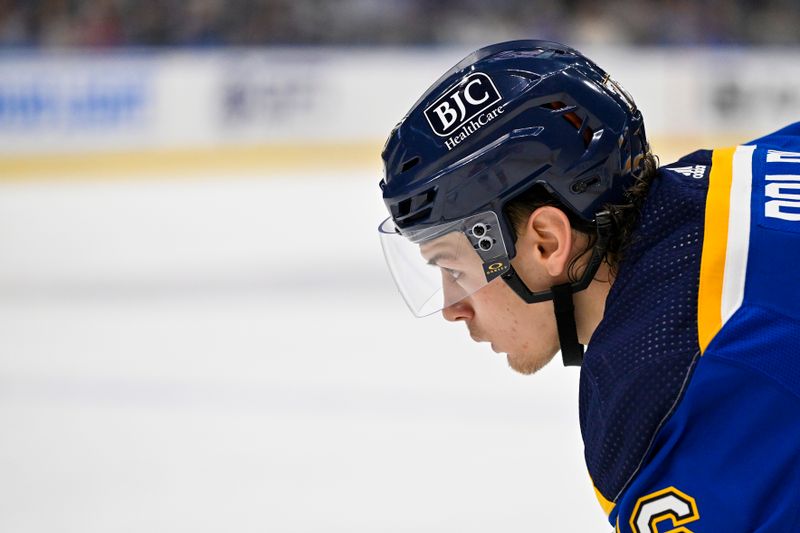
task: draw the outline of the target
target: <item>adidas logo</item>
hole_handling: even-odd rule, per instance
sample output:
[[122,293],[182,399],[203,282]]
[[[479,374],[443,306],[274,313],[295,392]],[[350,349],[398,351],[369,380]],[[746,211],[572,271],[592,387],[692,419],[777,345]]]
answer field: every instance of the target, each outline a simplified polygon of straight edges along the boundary
[[691,166],[672,168],[668,168],[668,170],[696,179],[701,179],[704,177],[707,167],[706,165],[695,165]]

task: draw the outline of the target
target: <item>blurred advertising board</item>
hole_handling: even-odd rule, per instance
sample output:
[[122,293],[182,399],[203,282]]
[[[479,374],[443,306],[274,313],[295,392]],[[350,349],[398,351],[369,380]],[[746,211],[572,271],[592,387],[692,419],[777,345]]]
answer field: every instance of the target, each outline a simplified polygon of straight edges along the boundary
[[[36,154],[211,147],[239,145],[324,143],[335,144],[382,140],[424,90],[468,51],[464,49],[338,49],[292,48],[288,49],[248,49],[100,52],[8,52],[0,55],[0,154],[7,156]],[[748,136],[762,133],[800,118],[800,54],[795,50],[597,48],[584,50],[628,89],[644,112],[650,137],[683,137]]]

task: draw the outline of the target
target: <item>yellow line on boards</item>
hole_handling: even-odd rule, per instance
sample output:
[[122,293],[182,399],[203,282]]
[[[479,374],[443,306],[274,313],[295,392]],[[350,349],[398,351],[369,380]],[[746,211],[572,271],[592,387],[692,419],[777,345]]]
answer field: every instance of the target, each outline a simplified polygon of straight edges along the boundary
[[317,143],[303,143],[160,150],[144,150],[120,152],[103,152],[0,156],[0,180],[55,179],[106,179],[123,176],[128,177],[150,176],[165,177],[173,173],[177,175],[191,173],[221,173],[241,171],[294,172],[374,168],[377,172],[381,167],[380,153],[381,144],[377,142],[354,142],[337,144]]

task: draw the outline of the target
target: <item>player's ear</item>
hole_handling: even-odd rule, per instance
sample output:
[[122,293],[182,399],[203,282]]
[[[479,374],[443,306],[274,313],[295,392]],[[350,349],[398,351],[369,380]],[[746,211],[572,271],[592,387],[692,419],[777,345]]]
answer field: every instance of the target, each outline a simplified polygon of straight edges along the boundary
[[553,277],[558,277],[566,272],[572,251],[573,241],[572,227],[568,218],[564,212],[556,207],[550,206],[544,206],[536,209],[529,216],[523,233],[520,238],[521,243],[525,250],[533,251],[533,259],[546,269],[547,273]]

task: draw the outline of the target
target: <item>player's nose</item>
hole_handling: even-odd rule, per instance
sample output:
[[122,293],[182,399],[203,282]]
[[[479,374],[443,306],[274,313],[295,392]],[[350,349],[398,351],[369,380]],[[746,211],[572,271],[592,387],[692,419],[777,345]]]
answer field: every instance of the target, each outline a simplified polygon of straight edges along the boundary
[[474,311],[468,301],[468,299],[464,299],[446,307],[442,310],[442,314],[445,319],[452,322],[471,319],[474,315]]

